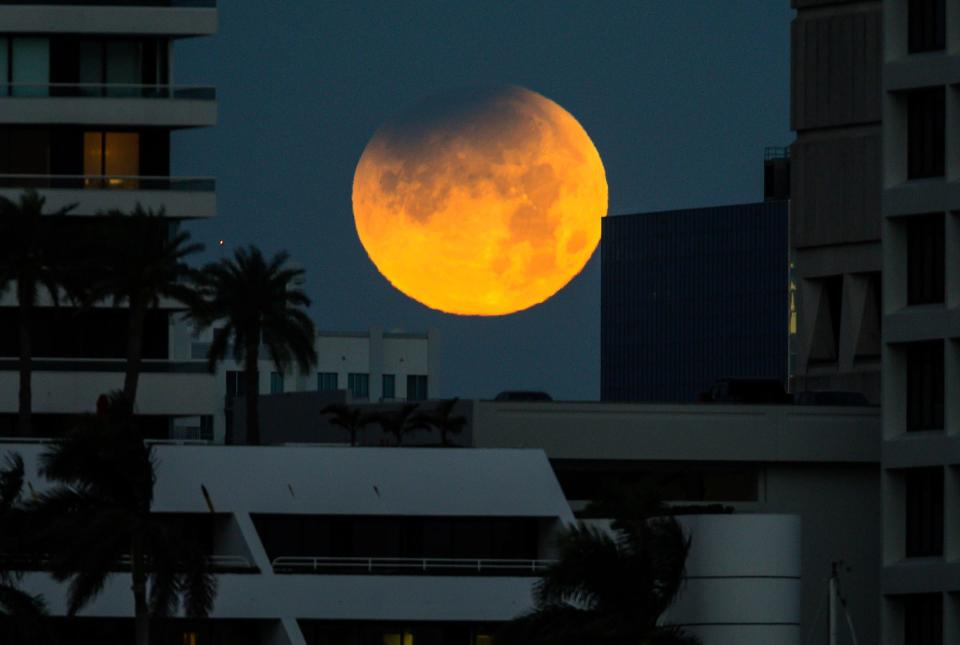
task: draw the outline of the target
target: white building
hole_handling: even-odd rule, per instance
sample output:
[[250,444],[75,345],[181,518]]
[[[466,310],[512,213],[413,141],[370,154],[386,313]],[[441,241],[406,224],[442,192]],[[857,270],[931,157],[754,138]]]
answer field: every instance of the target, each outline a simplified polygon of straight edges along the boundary
[[[439,374],[438,336],[434,330],[423,333],[390,331],[372,328],[365,332],[340,332],[318,331],[315,344],[318,361],[316,368],[308,373],[301,373],[294,364],[284,373],[278,372],[265,345],[260,348],[258,368],[260,394],[272,394],[303,392],[321,392],[331,399],[358,403],[404,401],[421,401],[438,398]],[[214,376],[215,404],[207,414],[209,420],[187,419],[178,422],[174,436],[178,438],[198,438],[223,443],[231,428],[234,398],[243,395],[243,364],[229,358],[218,366]],[[204,363],[214,332],[210,328],[195,338],[189,325],[179,324],[175,331],[174,351],[179,359]]]
[[[109,209],[132,210],[138,204],[165,213],[172,229],[185,219],[214,217],[217,202],[212,178],[170,177],[170,138],[178,130],[214,126],[218,109],[213,88],[174,85],[175,43],[180,38],[212,35],[217,29],[217,11],[213,0],[187,3],[131,2],[124,4],[91,0],[87,2],[0,3],[0,195],[16,200],[25,188],[37,188],[52,210],[74,202],[76,221]],[[122,387],[125,364],[124,337],[126,310],[103,306],[85,312],[43,305],[34,314],[33,432],[43,437],[64,431],[71,414],[92,411],[98,395]],[[215,383],[199,364],[178,360],[171,350],[172,302],[148,313],[144,335],[144,367],[138,394],[138,407],[151,436],[166,436],[174,419],[207,414],[216,407]],[[14,290],[9,290],[0,303],[0,434],[11,434],[15,425],[18,387],[15,302]]]

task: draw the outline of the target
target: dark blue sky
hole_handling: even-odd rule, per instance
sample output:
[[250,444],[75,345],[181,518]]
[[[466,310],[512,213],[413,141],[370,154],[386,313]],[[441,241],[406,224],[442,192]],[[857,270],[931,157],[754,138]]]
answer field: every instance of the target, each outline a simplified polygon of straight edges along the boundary
[[216,239],[225,238],[228,248],[253,242],[270,253],[285,248],[306,270],[313,315],[321,329],[438,329],[441,343],[440,387],[442,396],[489,397],[504,389],[544,389],[560,399],[596,399],[599,394],[599,249],[579,277],[548,302],[521,313],[502,318],[460,318],[429,310],[394,290],[369,261],[355,234],[350,201],[353,171],[367,141],[384,120],[426,96],[450,87],[511,82],[544,94],[571,112],[590,134],[605,164],[610,196],[610,215],[752,201],[761,199],[763,146],[789,143],[789,2],[785,0],[637,0],[610,2],[360,2],[247,0],[219,3],[220,29],[216,37],[178,42],[175,50],[173,83],[217,85],[220,123],[211,130],[179,133],[174,137],[174,174],[217,177],[219,216],[189,228],[216,255]]

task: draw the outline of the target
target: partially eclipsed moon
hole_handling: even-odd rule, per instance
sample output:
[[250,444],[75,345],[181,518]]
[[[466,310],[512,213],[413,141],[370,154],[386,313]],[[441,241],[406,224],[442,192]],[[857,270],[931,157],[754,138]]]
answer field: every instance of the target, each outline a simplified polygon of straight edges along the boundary
[[453,314],[500,315],[518,311],[547,300],[580,272],[596,248],[607,207],[607,184],[600,156],[582,126],[559,105],[535,92],[514,86],[467,92],[426,102],[383,126],[366,146],[356,169],[353,186],[353,208],[358,235],[373,264],[397,289],[429,307]]

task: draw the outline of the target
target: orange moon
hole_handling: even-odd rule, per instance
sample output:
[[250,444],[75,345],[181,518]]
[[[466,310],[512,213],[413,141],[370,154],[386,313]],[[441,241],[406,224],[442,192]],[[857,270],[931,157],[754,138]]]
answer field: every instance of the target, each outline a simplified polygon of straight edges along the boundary
[[428,307],[452,314],[493,316],[517,312],[549,299],[581,271],[599,243],[602,217],[607,213],[608,191],[603,164],[595,146],[575,118],[556,103],[535,92],[514,85],[490,89],[464,91],[426,101],[379,129],[363,151],[354,175],[352,199],[356,230],[371,261],[395,288]]

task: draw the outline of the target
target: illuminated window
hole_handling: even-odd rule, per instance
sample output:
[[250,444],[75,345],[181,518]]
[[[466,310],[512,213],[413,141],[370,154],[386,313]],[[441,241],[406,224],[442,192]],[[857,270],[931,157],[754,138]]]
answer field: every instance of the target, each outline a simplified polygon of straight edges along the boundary
[[387,633],[383,635],[383,645],[413,645],[413,634],[409,632],[404,632],[402,633]]
[[484,634],[479,634],[475,636],[474,645],[492,645],[493,641],[492,636]]
[[196,632],[184,632],[182,638],[182,645],[197,645],[198,641],[198,636]]
[[138,184],[139,166],[139,134],[127,132],[84,132],[84,175],[90,179],[86,179],[86,186],[95,188],[110,187],[136,188]]

